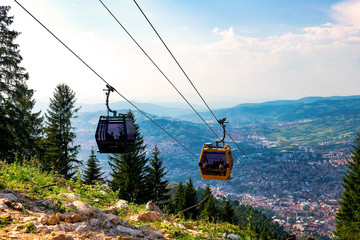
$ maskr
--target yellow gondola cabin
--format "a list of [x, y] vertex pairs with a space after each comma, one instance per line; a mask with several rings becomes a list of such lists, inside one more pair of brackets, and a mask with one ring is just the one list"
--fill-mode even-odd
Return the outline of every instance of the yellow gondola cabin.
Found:
[[231, 146], [227, 145], [222, 147], [218, 146], [214, 146], [210, 143], [208, 144], [204, 144], [202, 150], [199, 160], [199, 167], [202, 179], [211, 180], [223, 180], [227, 181], [230, 178], [233, 166], [233, 159], [230, 147]]

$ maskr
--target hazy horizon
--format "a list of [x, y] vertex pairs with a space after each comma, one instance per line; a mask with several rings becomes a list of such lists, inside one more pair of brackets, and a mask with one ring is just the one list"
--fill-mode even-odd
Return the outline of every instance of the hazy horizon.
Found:
[[[265, 101], [283, 99], [297, 99], [308, 96], [338, 96], [355, 95], [360, 93], [358, 78], [360, 71], [360, 0], [337, 0], [306, 2], [299, 0], [274, 2], [262, 1], [179, 1], [144, 0], [138, 2], [201, 94], [213, 108], [226, 107], [236, 103]], [[183, 102], [182, 98], [178, 94], [125, 33], [99, 2], [91, 2], [83, 0], [49, 1], [44, 0], [22, 1], [20, 3], [46, 26], [107, 81], [127, 98], [135, 101], [158, 102]], [[106, 84], [88, 69], [13, 1], [5, 0], [1, 4], [12, 6], [9, 15], [14, 16], [14, 22], [11, 28], [22, 33], [16, 39], [23, 60], [21, 64], [30, 74], [29, 86], [36, 91], [34, 97], [37, 101], [47, 100], [52, 96], [56, 85], [65, 83], [77, 93], [78, 102], [104, 102], [103, 88]], [[199, 97], [174, 62], [132, 1], [105, 2], [122, 23], [186, 98], [192, 103], [201, 104]], [[113, 95], [113, 101], [123, 100], [120, 96]]]

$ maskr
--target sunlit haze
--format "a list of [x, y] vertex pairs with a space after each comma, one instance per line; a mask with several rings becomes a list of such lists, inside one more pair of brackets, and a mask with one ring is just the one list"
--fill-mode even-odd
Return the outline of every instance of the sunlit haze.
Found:
[[[243, 1], [231, 0], [227, 1], [137, 0], [139, 4], [206, 101], [216, 107], [233, 105], [245, 102], [254, 102], [283, 99], [296, 99], [309, 96], [331, 96], [358, 95], [360, 91], [360, 0], [340, 1], [325, 0], [315, 1], [302, 0], [286, 1], [255, 1], [247, 0]], [[121, 28], [99, 1], [77, 0], [34, 0], [30, 1], [18, 0], [21, 4], [37, 18], [107, 81], [128, 99], [139, 102], [183, 102], [185, 108], [186, 103]], [[11, 27], [21, 33], [17, 40], [23, 60], [22, 65], [30, 74], [29, 86], [36, 91], [35, 98], [38, 102], [45, 101], [52, 97], [56, 84], [66, 83], [75, 91], [79, 103], [103, 103], [105, 99], [104, 91], [105, 83], [86, 67], [40, 25], [13, 1], [3, 0], [1, 4], [11, 6], [10, 14], [15, 17]], [[131, 0], [115, 1], [103, 0], [107, 6], [188, 100], [196, 104], [202, 104], [200, 99], [135, 5]], [[111, 95], [113, 101], [123, 100], [120, 96]]]

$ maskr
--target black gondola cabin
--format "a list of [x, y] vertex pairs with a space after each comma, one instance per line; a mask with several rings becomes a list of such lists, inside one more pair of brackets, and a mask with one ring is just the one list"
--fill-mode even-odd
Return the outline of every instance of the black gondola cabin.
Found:
[[135, 127], [132, 119], [125, 114], [120, 114], [117, 116], [100, 116], [99, 122], [96, 130], [95, 137], [98, 147], [100, 153], [128, 153], [132, 151], [134, 147], [135, 141]]
[[199, 167], [202, 179], [211, 180], [224, 180], [226, 181], [230, 178], [233, 166], [233, 158], [229, 144], [222, 147], [214, 146], [210, 143], [208, 144], [204, 144], [202, 150], [199, 160]]

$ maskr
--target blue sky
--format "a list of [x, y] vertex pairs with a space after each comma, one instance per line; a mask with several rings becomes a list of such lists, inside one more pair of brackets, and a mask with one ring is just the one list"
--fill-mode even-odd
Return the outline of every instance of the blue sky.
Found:
[[[233, 105], [244, 102], [254, 102], [279, 99], [297, 99], [303, 97], [314, 96], [355, 95], [360, 94], [359, 76], [360, 72], [360, 0], [333, 1], [285, 0], [280, 1], [188, 0], [137, 0], [139, 4], [145, 12], [206, 100], [217, 107]], [[36, 0], [28, 1], [18, 0], [31, 12], [111, 84], [129, 99], [144, 102], [183, 102], [183, 100], [147, 59], [101, 5], [99, 1], [77, 0]], [[75, 91], [79, 102], [100, 103], [104, 102], [104, 84], [22, 10], [14, 1], [5, 0], [1, 3], [12, 6], [11, 15], [15, 16], [13, 28], [22, 33], [18, 39], [23, 59], [23, 65], [30, 74], [29, 86], [36, 90], [35, 97], [38, 101], [46, 101], [52, 96], [55, 86], [60, 83], [66, 83]], [[131, 0], [114, 1], [104, 0], [106, 4], [173, 82], [190, 101], [197, 104], [201, 103], [195, 92], [174, 63], [135, 5]], [[119, 96], [113, 100], [122, 100]]]

